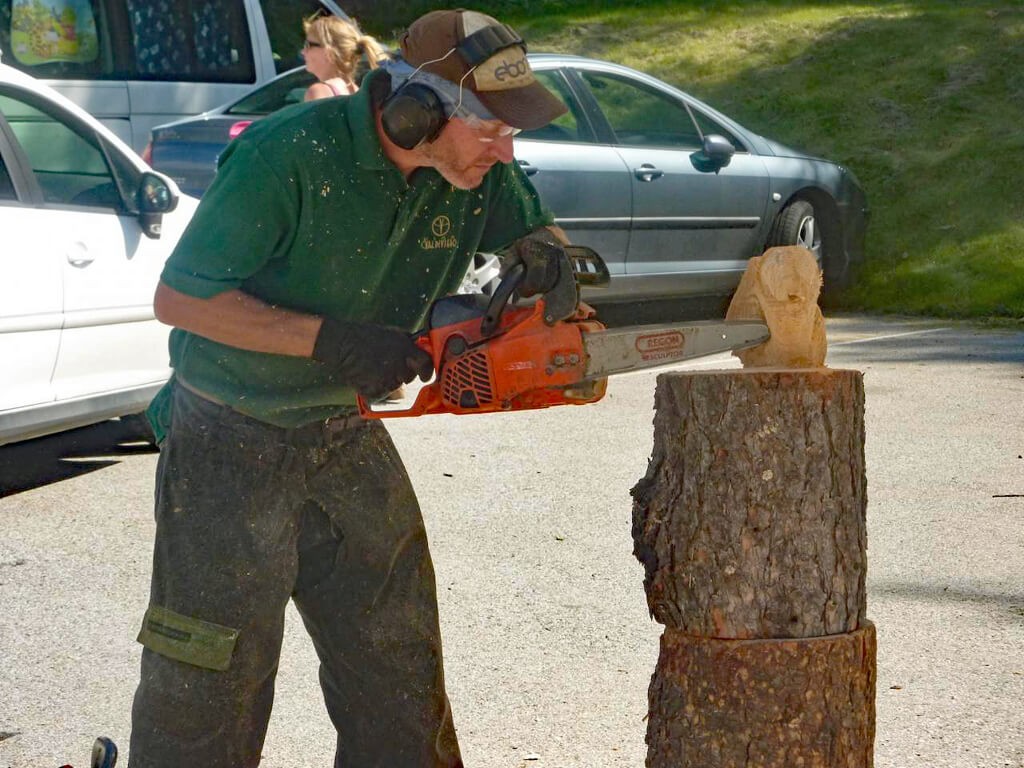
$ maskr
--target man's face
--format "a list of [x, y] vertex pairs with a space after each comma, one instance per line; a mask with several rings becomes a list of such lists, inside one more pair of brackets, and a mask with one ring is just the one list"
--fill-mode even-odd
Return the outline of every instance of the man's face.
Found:
[[434, 141], [419, 148], [426, 163], [454, 186], [461, 189], [473, 189], [481, 183], [484, 176], [494, 164], [500, 162], [507, 163], [513, 161], [513, 142], [511, 133], [503, 132], [503, 124], [491, 120], [483, 125], [472, 126], [459, 117], [451, 118]]

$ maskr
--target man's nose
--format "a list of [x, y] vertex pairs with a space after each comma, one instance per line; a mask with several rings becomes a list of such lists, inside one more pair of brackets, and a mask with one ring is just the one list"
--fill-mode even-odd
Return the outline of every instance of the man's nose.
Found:
[[497, 137], [491, 144], [492, 150], [494, 155], [501, 163], [511, 163], [514, 157], [513, 136], [509, 135]]

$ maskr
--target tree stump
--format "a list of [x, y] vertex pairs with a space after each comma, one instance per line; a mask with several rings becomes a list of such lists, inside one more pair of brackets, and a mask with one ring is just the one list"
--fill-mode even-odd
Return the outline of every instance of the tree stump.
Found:
[[645, 569], [645, 587], [652, 616], [665, 626], [659, 660], [649, 690], [647, 768], [793, 767], [866, 768], [873, 765], [875, 660], [874, 628], [866, 619], [866, 490], [862, 377], [859, 372], [816, 368], [661, 374], [657, 384], [654, 448], [646, 476], [634, 487], [633, 550]]

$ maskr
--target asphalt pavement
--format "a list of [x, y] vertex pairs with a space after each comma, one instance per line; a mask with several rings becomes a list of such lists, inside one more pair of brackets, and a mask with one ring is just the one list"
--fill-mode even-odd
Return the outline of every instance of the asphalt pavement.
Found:
[[[630, 488], [644, 475], [651, 448], [655, 371], [616, 377], [601, 403], [529, 413], [400, 420], [391, 428], [421, 498], [435, 559], [449, 693], [468, 768], [638, 768], [644, 764], [646, 697], [661, 629], [647, 614], [640, 566], [632, 556]], [[838, 317], [829, 319], [829, 366], [863, 371], [866, 397], [869, 556], [868, 613], [879, 631], [875, 765], [884, 768], [1024, 768], [1024, 330], [997, 330], [926, 320]], [[146, 603], [152, 540], [152, 478], [157, 455], [144, 446], [123, 444], [116, 422], [0, 450], [0, 767], [37, 768], [87, 764], [92, 738], [106, 733], [126, 747], [140, 650], [134, 639]], [[295, 613], [290, 610], [274, 710], [262, 765], [271, 768], [331, 765], [335, 739], [318, 691], [316, 657]], [[737, 368], [736, 359], [718, 355], [681, 368]]]

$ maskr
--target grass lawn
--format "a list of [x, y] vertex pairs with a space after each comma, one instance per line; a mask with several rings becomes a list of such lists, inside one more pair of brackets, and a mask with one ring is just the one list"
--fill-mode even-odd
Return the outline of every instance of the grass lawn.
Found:
[[681, 87], [767, 137], [847, 164], [863, 182], [873, 211], [868, 233], [867, 265], [841, 302], [846, 308], [955, 317], [1024, 319], [1024, 158], [1024, 3], [929, 0], [913, 2], [851, 2], [764, 0], [757, 2], [658, 2], [605, 3], [564, 0], [473, 3], [519, 29], [534, 51], [556, 51], [604, 58], [641, 69]]

